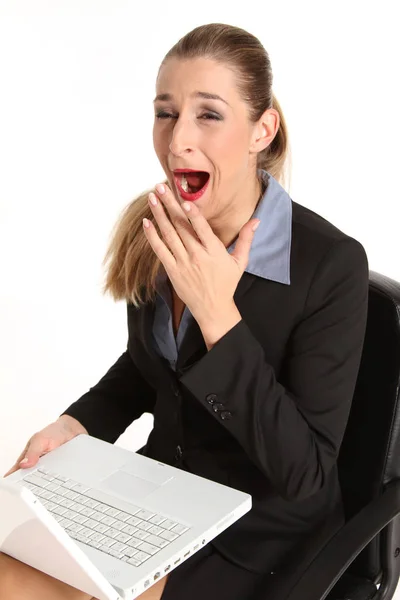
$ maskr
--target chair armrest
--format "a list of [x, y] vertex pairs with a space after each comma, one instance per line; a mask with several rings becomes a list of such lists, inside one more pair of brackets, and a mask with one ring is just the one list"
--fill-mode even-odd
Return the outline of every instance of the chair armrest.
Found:
[[358, 555], [377, 534], [395, 517], [400, 513], [400, 479], [389, 483], [381, 495], [366, 506], [340, 529], [327, 543], [321, 551], [302, 573], [290, 590], [282, 591], [283, 595], [278, 596], [280, 600], [324, 600], [345, 571]]

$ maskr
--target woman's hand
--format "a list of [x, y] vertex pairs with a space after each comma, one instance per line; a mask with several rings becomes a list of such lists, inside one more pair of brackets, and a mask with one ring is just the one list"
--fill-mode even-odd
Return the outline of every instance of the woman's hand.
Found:
[[[233, 315], [236, 308], [236, 316], [240, 316], [234, 303], [233, 297], [240, 279], [247, 265], [250, 249], [254, 234], [253, 227], [259, 223], [259, 219], [251, 219], [242, 227], [233, 252], [230, 255], [224, 245], [214, 233], [208, 223], [194, 203], [186, 202], [180, 205], [167, 185], [161, 184], [155, 186], [159, 197], [152, 193], [149, 194], [149, 204], [160, 229], [164, 242], [160, 238], [153, 224], [144, 218], [144, 228], [145, 234], [155, 253], [163, 264], [167, 274], [177, 294], [186, 305], [201, 327], [212, 321], [217, 321], [229, 314]], [[156, 206], [151, 203], [151, 199], [156, 199]], [[161, 193], [162, 186], [166, 192]], [[168, 219], [165, 208], [169, 215]]]
[[74, 418], [68, 415], [61, 415], [57, 420], [33, 435], [28, 441], [23, 451], [13, 466], [4, 476], [5, 477], [22, 468], [31, 468], [36, 464], [40, 457], [65, 443], [80, 434], [88, 434], [87, 430]]

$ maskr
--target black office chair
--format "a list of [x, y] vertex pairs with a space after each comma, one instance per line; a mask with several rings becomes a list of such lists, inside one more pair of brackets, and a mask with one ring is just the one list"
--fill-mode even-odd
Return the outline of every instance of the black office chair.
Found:
[[370, 270], [369, 306], [366, 334], [360, 368], [350, 415], [339, 457], [339, 472], [347, 523], [328, 541], [323, 544], [298, 567], [276, 579], [272, 591], [266, 585], [265, 600], [389, 600], [393, 597], [399, 580], [400, 570], [400, 407], [399, 399], [400, 367], [400, 283]]

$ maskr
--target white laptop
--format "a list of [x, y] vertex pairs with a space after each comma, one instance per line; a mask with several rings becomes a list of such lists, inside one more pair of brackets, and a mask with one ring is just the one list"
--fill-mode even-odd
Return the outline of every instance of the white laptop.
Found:
[[134, 599], [166, 574], [178, 566], [248, 511], [252, 504], [250, 495], [127, 450], [85, 434], [81, 434], [65, 444], [40, 458], [35, 467], [18, 471], [0, 480], [0, 550], [13, 557], [101, 600]]

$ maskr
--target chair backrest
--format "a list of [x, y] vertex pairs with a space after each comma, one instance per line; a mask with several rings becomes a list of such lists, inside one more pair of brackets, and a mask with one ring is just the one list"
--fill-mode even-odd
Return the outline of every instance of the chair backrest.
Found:
[[[400, 476], [400, 413], [399, 394], [400, 372], [400, 283], [370, 270], [369, 301], [366, 333], [361, 362], [349, 419], [338, 460], [340, 481], [347, 520], [373, 499], [381, 494], [385, 485], [390, 481]], [[353, 573], [374, 579], [378, 576], [381, 570], [380, 551], [381, 536], [377, 536], [363, 551], [350, 568]]]

